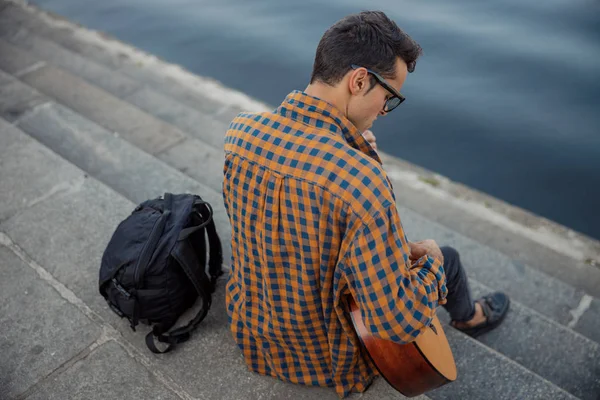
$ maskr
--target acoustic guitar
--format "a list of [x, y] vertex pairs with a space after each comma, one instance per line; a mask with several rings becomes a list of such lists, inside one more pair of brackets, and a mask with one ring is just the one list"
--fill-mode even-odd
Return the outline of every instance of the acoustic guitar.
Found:
[[419, 335], [415, 341], [407, 344], [399, 344], [372, 336], [368, 332], [362, 320], [360, 311], [353, 298], [349, 296], [349, 307], [351, 317], [356, 333], [371, 359], [380, 373], [392, 387], [407, 397], [411, 397], [419, 395], [455, 380], [457, 376], [457, 371], [453, 356], [444, 332], [436, 315], [426, 331]]

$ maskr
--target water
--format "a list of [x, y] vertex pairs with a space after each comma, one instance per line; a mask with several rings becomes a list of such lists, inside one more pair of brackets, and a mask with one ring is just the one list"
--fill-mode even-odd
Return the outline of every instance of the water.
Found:
[[374, 127], [379, 147], [389, 153], [443, 174], [450, 178], [600, 239], [600, 49], [600, 3], [593, 0], [505, 0], [496, 2], [431, 0], [426, 2], [390, 0], [333, 0], [329, 1], [235, 0], [206, 1], [196, 0], [105, 0], [98, 2], [75, 0], [36, 0], [36, 4], [94, 29], [101, 30], [198, 74], [211, 77], [272, 105], [277, 105], [292, 89], [304, 89], [309, 79], [316, 46], [323, 32], [333, 23], [345, 15], [367, 9], [382, 9], [423, 46], [425, 52], [402, 90], [408, 100], [390, 115], [377, 121]]

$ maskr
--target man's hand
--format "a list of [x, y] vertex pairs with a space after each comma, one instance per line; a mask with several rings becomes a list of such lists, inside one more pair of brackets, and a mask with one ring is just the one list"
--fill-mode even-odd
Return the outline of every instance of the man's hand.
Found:
[[367, 130], [363, 132], [362, 135], [365, 139], [371, 146], [376, 152], [377, 150], [376, 138], [375, 136], [371, 130]]
[[443, 265], [444, 258], [440, 249], [436, 242], [433, 240], [430, 239], [417, 242], [408, 242], [411, 251], [410, 258], [411, 261], [415, 261], [426, 255], [428, 255], [439, 260]]

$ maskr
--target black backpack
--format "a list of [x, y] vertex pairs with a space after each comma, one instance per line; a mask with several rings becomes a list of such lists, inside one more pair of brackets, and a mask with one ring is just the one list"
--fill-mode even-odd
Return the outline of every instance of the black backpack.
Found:
[[[171, 350], [175, 344], [188, 340], [193, 329], [204, 319], [211, 305], [211, 295], [214, 291], [217, 279], [222, 273], [222, 250], [212, 216], [212, 207], [197, 195], [165, 193], [164, 197], [145, 201], [135, 208], [131, 215], [119, 224], [103, 254], [99, 277], [99, 290], [113, 311], [121, 317], [127, 317], [133, 331], [140, 321], [154, 326], [146, 338], [147, 347], [154, 353], [163, 353]], [[186, 325], [168, 332], [180, 316], [195, 303], [199, 296], [201, 301], [199, 313]], [[207, 257], [205, 233], [208, 237], [210, 256], [208, 263], [208, 276], [206, 270]], [[155, 344], [155, 338], [168, 346], [160, 351]]]

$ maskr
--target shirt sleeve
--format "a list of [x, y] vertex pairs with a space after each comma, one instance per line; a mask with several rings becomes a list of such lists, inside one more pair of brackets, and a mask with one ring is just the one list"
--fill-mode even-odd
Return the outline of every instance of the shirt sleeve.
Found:
[[372, 335], [399, 343], [407, 343], [413, 341], [429, 324], [438, 305], [444, 304], [447, 292], [445, 275], [441, 261], [425, 255], [412, 265], [409, 259], [410, 250], [395, 205], [392, 204], [373, 218], [358, 231], [343, 260], [343, 266], [350, 291], [360, 309], [365, 326]]

